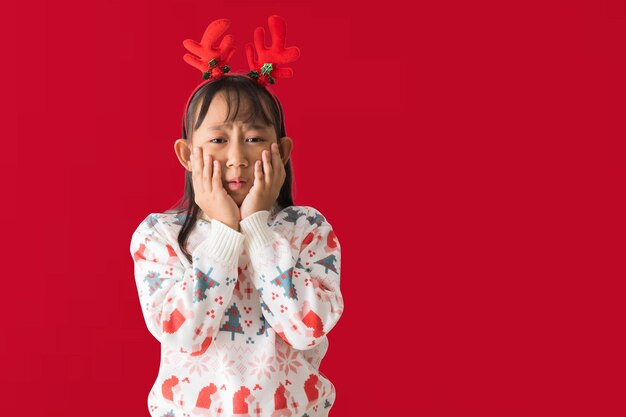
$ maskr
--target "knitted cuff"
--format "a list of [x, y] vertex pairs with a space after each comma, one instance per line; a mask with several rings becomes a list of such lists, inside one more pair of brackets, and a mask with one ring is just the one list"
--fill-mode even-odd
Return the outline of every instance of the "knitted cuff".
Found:
[[244, 245], [249, 253], [256, 251], [269, 243], [275, 239], [275, 235], [267, 223], [270, 212], [267, 210], [261, 210], [252, 214], [240, 221], [240, 226], [245, 239]]
[[211, 230], [209, 236], [195, 248], [192, 254], [193, 258], [208, 256], [215, 258], [230, 266], [237, 265], [238, 259], [243, 249], [245, 238], [243, 234], [235, 230], [216, 219], [211, 219]]

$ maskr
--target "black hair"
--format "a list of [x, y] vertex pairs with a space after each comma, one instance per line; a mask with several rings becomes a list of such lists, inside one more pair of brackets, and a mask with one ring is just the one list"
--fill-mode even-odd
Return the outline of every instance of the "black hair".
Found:
[[[250, 120], [255, 120], [259, 113], [267, 124], [275, 126], [277, 141], [286, 135], [283, 109], [278, 99], [274, 100], [267, 89], [248, 76], [234, 74], [222, 77], [204, 85], [197, 91], [189, 104], [186, 116], [187, 126], [192, 126], [192, 132], [199, 128], [207, 114], [211, 101], [219, 91], [224, 90], [228, 106], [227, 120], [235, 120], [241, 103], [240, 93], [243, 93], [248, 102], [251, 103], [251, 110]], [[186, 250], [186, 242], [189, 234], [196, 223], [200, 209], [195, 200], [192, 177], [192, 173], [186, 169], [185, 178], [184, 194], [174, 208], [165, 211], [179, 213], [185, 212], [183, 225], [178, 235], [178, 245], [191, 264], [193, 258]], [[286, 177], [275, 204], [275, 209], [279, 211], [294, 204], [292, 194], [292, 179], [291, 158], [285, 165]], [[230, 119], [231, 100], [230, 94], [233, 90], [237, 97], [235, 115]], [[183, 118], [182, 135], [187, 142], [191, 141], [191, 134], [187, 134]], [[200, 104], [200, 111], [196, 120], [193, 119]]]

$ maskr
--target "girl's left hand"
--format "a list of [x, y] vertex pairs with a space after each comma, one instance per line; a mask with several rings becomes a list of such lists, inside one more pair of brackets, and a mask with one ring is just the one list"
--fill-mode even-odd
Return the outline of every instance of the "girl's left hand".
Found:
[[266, 150], [262, 151], [262, 162], [255, 161], [254, 177], [255, 176], [253, 185], [240, 207], [241, 220], [258, 211], [265, 210], [271, 211], [271, 209], [277, 199], [286, 177], [286, 172], [280, 154], [277, 143], [271, 143], [271, 152]]

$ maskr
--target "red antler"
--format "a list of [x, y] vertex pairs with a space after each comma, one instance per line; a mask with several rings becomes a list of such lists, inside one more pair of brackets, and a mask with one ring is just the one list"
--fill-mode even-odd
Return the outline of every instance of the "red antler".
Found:
[[230, 27], [230, 20], [226, 19], [216, 19], [207, 26], [200, 44], [191, 39], [187, 39], [182, 42], [185, 47], [191, 54], [185, 54], [183, 59], [189, 64], [203, 72], [203, 79], [214, 78], [219, 78], [223, 73], [227, 73], [231, 68], [227, 65], [236, 49], [232, 47], [233, 41], [232, 35], [225, 35], [217, 49], [212, 46], [217, 40]]
[[277, 67], [280, 65], [291, 63], [298, 59], [300, 55], [300, 50], [294, 46], [285, 49], [286, 25], [284, 19], [277, 15], [273, 15], [268, 18], [269, 28], [272, 40], [270, 48], [265, 47], [265, 35], [263, 27], [257, 27], [254, 33], [254, 46], [257, 52], [258, 60], [254, 60], [254, 54], [253, 45], [250, 43], [245, 44], [248, 63], [251, 70], [248, 75], [256, 79], [259, 83], [264, 84], [268, 82], [272, 84], [275, 82], [273, 77], [288, 78], [293, 76], [293, 69], [285, 67]]

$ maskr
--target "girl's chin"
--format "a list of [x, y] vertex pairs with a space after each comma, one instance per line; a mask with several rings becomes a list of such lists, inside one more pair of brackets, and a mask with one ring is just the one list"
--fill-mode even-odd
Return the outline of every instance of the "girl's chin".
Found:
[[249, 192], [249, 190], [246, 186], [242, 188], [234, 190], [227, 189], [227, 192], [230, 197], [235, 201], [238, 206], [241, 206], [245, 198]]
[[236, 194], [228, 193], [235, 202], [238, 207], [240, 207], [243, 202], [244, 198], [243, 197]]

